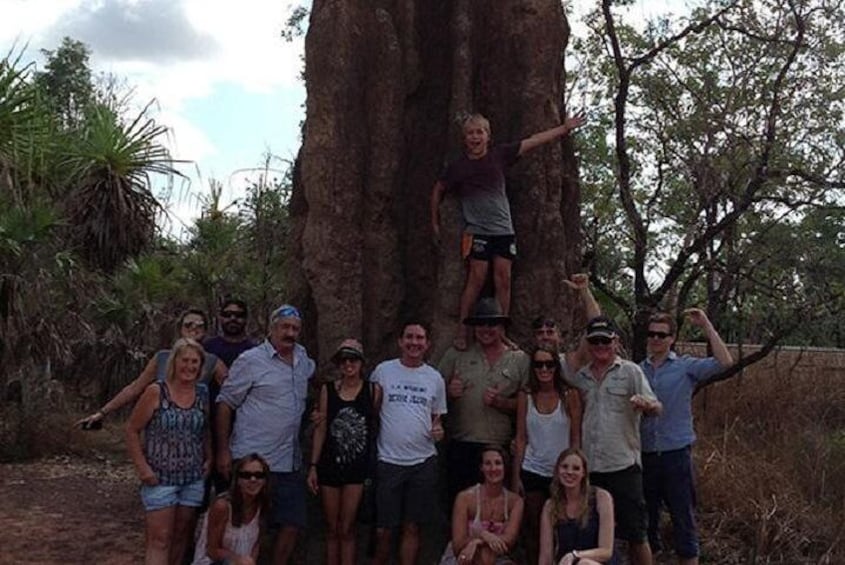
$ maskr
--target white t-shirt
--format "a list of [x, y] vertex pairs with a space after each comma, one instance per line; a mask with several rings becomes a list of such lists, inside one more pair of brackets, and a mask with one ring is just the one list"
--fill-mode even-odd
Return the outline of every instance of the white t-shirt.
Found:
[[416, 367], [405, 367], [398, 358], [380, 363], [369, 378], [381, 386], [383, 391], [383, 399], [380, 414], [380, 426], [378, 440], [378, 460], [393, 464], [406, 466], [418, 464], [436, 454], [435, 443], [431, 435], [432, 415], [447, 413], [445, 385], [443, 378], [437, 370], [426, 364]]

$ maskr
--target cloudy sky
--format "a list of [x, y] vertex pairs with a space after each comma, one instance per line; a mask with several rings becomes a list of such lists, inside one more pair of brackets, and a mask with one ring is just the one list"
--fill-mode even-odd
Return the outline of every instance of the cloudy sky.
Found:
[[[0, 0], [0, 51], [4, 54], [28, 46], [23, 57], [42, 66], [41, 49], [55, 49], [65, 35], [85, 42], [92, 50], [91, 64], [94, 71], [115, 74], [135, 89], [135, 100], [140, 106], [155, 98], [155, 118], [172, 130], [166, 142], [175, 157], [193, 162], [182, 168], [191, 181], [176, 183], [169, 205], [176, 224], [198, 214], [210, 177], [224, 184], [224, 204], [241, 195], [250, 170], [260, 165], [267, 151], [282, 159], [292, 159], [298, 147], [299, 122], [303, 119], [304, 86], [299, 79], [302, 65], [303, 39], [287, 42], [279, 35], [293, 8], [300, 4], [311, 5], [308, 0], [67, 0]], [[689, 3], [685, 0], [637, 0], [630, 9], [634, 21]], [[576, 20], [590, 3], [574, 2]], [[178, 234], [178, 224], [170, 229]]]
[[135, 88], [139, 105], [155, 99], [155, 118], [172, 129], [167, 142], [175, 157], [195, 163], [185, 169], [192, 179], [175, 187], [172, 207], [180, 218], [198, 210], [197, 199], [212, 177], [224, 182], [226, 200], [230, 200], [242, 192], [244, 170], [260, 165], [267, 150], [282, 158], [292, 158], [298, 148], [298, 134], [305, 94], [300, 78], [303, 39], [286, 42], [279, 34], [297, 0], [240, 0], [236, 2], [212, 0], [0, 0], [0, 51], [4, 54], [28, 44], [24, 58], [43, 65], [39, 49], [55, 49], [65, 35], [83, 41], [92, 49], [91, 66], [95, 72], [114, 73]]

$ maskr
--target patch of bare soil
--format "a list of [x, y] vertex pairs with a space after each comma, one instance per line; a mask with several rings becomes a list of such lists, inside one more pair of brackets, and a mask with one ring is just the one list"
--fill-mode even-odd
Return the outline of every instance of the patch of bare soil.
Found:
[[33, 462], [0, 465], [0, 563], [96, 563], [127, 564], [143, 562], [143, 513], [137, 491], [137, 480], [131, 465], [103, 458], [90, 460], [67, 456]]

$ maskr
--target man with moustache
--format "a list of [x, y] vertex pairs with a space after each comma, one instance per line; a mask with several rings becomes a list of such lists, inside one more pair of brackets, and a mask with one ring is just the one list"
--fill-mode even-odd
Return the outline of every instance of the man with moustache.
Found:
[[212, 353], [222, 360], [226, 367], [231, 367], [235, 359], [246, 350], [253, 348], [257, 344], [246, 333], [248, 310], [245, 302], [236, 298], [228, 298], [223, 303], [219, 312], [218, 317], [222, 334], [208, 338], [203, 341], [203, 346], [206, 352]]
[[580, 390], [584, 403], [584, 414], [582, 422], [582, 444], [590, 466], [590, 484], [609, 490], [613, 499], [617, 526], [616, 537], [629, 543], [629, 558], [634, 565], [652, 565], [652, 555], [647, 539], [647, 517], [643, 491], [640, 434], [641, 414], [655, 415], [660, 413], [662, 407], [639, 366], [617, 356], [618, 333], [614, 324], [609, 318], [600, 315], [587, 323], [586, 336], [591, 362], [577, 372], [570, 383]]
[[[263, 343], [242, 353], [234, 362], [217, 398], [218, 407], [216, 421], [219, 443], [216, 468], [225, 477], [230, 477], [232, 461], [253, 453], [259, 454], [268, 462], [271, 471], [270, 484], [273, 511], [269, 521], [280, 528], [275, 543], [273, 562], [277, 565], [289, 564], [300, 531], [304, 528], [306, 513], [306, 485], [302, 470], [299, 437], [300, 426], [306, 402], [309, 380], [314, 374], [315, 364], [303, 346], [296, 342], [302, 328], [302, 315], [296, 307], [285, 303], [271, 313], [269, 336]], [[237, 415], [230, 438], [230, 429], [233, 413]]]
[[486, 297], [478, 300], [472, 315], [461, 321], [474, 330], [474, 342], [464, 351], [452, 347], [446, 351], [438, 366], [446, 381], [450, 410], [447, 426], [450, 437], [447, 453], [448, 487], [450, 504], [459, 492], [478, 481], [478, 462], [485, 445], [496, 445], [507, 450], [513, 436], [513, 420], [516, 410], [516, 394], [528, 382], [529, 358], [524, 352], [512, 349], [504, 342], [505, 326], [511, 321], [503, 313], [495, 297]]

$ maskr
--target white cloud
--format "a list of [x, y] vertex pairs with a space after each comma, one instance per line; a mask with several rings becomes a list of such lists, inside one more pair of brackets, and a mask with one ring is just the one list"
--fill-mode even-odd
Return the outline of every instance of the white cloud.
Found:
[[3, 55], [16, 40], [20, 44], [28, 43], [49, 28], [53, 26], [67, 13], [81, 4], [83, 0], [0, 0], [0, 44], [4, 47]]
[[69, 36], [82, 41], [103, 57], [113, 60], [144, 60], [156, 62], [200, 59], [216, 52], [218, 45], [213, 37], [192, 25], [182, 3], [169, 0], [112, 0], [97, 2], [85, 2], [65, 13], [61, 20], [47, 30], [55, 43], [62, 37]]
[[[191, 179], [188, 185], [176, 179], [175, 193], [189, 192], [187, 196], [175, 194], [171, 203], [173, 215], [184, 220], [198, 213], [197, 199], [208, 189], [197, 171], [226, 179], [228, 198], [242, 194], [246, 179], [230, 170], [242, 165], [232, 163], [233, 146], [243, 152], [254, 152], [257, 159], [266, 148], [262, 139], [227, 139], [216, 146], [209, 135], [212, 125], [219, 127], [214, 115], [198, 117], [195, 104], [189, 120], [187, 105], [193, 101], [207, 100], [225, 85], [229, 94], [226, 103], [231, 104], [232, 93], [242, 89], [248, 92], [269, 93], [279, 97], [279, 112], [299, 111], [302, 89], [298, 81], [302, 67], [303, 39], [287, 42], [280, 35], [291, 9], [302, 2], [295, 0], [103, 0], [0, 0], [0, 51], [4, 54], [16, 43], [18, 50], [28, 43], [27, 60], [39, 60], [39, 49], [56, 49], [65, 34], [84, 42], [92, 49], [91, 64], [93, 71], [112, 73], [134, 89], [134, 101], [138, 108], [155, 98], [152, 116], [172, 131], [163, 141], [175, 158], [195, 161], [197, 165], [179, 166]], [[211, 99], [202, 106], [226, 112], [224, 105]], [[288, 153], [296, 149], [273, 147]]]
[[298, 2], [271, 0], [247, 0], [239, 2], [207, 2], [203, 0], [185, 0], [186, 12], [190, 21], [200, 30], [215, 38], [224, 47], [215, 62], [218, 66], [217, 71], [222, 79], [233, 81], [253, 90], [264, 91], [278, 85], [291, 86], [296, 82], [301, 66], [300, 58], [303, 51], [303, 43], [301, 39], [289, 43], [281, 38], [281, 32], [289, 11]]

